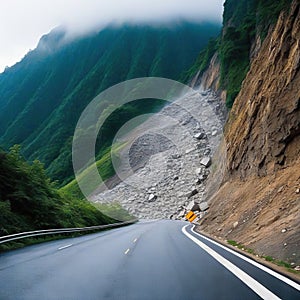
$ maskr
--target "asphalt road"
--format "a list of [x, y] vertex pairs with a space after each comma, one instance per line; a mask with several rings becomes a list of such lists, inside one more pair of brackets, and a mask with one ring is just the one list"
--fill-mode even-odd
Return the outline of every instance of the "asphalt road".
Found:
[[191, 231], [192, 226], [184, 222], [168, 221], [154, 221], [150, 222], [142, 222], [129, 226], [94, 234], [40, 244], [0, 254], [0, 299], [6, 300], [13, 299], [63, 299], [97, 300], [108, 299], [135, 299], [139, 300], [150, 299], [176, 300], [209, 299], [300, 299], [299, 285], [292, 281], [276, 273], [238, 255]]

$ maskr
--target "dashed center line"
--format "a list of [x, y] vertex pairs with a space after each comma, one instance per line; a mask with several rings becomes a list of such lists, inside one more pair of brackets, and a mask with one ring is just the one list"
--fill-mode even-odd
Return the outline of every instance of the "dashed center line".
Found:
[[60, 247], [59, 249], [58, 247], [58, 250], [62, 250], [72, 246], [74, 244], [68, 244], [68, 245]]
[[127, 255], [129, 253], [130, 249], [128, 248], [125, 252], [124, 254]]
[[132, 241], [135, 243], [136, 243], [138, 239], [136, 238]]

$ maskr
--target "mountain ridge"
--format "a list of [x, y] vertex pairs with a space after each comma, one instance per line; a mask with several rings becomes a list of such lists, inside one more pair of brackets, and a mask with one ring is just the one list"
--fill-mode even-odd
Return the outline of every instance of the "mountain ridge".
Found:
[[[178, 79], [182, 71], [189, 67], [199, 51], [211, 36], [219, 33], [219, 24], [204, 23], [200, 24], [181, 23], [171, 30], [169, 27], [161, 28], [153, 28], [147, 25], [141, 26], [110, 27], [102, 30], [97, 34], [76, 39], [57, 48], [57, 41], [61, 41], [64, 35], [58, 28], [50, 35], [43, 36], [36, 50], [31, 51], [21, 62], [10, 68], [0, 75], [0, 142], [6, 149], [13, 144], [21, 144], [25, 157], [30, 160], [39, 159], [44, 163], [50, 176], [65, 183], [72, 176], [71, 155], [71, 139], [77, 120], [84, 108], [98, 93], [115, 84], [134, 77], [157, 76]], [[52, 51], [49, 56], [49, 49]]]

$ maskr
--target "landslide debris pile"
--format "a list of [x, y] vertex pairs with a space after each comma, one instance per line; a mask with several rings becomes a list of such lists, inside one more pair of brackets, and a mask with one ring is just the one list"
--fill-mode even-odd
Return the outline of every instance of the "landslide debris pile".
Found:
[[121, 166], [117, 172], [123, 180], [114, 187], [94, 196], [94, 202], [109, 203], [118, 202], [132, 214], [138, 217], [147, 219], [162, 218], [183, 219], [188, 210], [196, 210], [201, 218], [208, 206], [205, 200], [205, 188], [208, 176], [213, 165], [212, 156], [219, 143], [222, 133], [224, 118], [224, 109], [220, 103], [220, 99], [213, 93], [209, 91], [197, 91], [178, 100], [167, 106], [160, 112], [152, 116], [145, 122], [124, 138], [128, 146], [120, 153], [121, 161], [128, 159], [127, 165]]

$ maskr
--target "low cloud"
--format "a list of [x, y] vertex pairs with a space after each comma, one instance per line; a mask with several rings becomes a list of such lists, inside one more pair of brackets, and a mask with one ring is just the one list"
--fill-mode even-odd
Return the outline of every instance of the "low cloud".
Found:
[[66, 14], [63, 21], [70, 29], [76, 31], [93, 29], [111, 22], [121, 23], [126, 22], [142, 23], [147, 22], [167, 22], [176, 19], [186, 19], [196, 21], [209, 20], [219, 22], [221, 21], [222, 7], [222, 0], [213, 0], [208, 2], [203, 0], [149, 0], [116, 0], [102, 1], [88, 0], [83, 3], [80, 0], [76, 5], [70, 6], [70, 13]]
[[1, 41], [0, 58], [0, 73], [5, 65], [10, 65], [14, 63], [23, 56], [31, 48], [35, 47], [40, 37], [56, 26], [63, 25], [67, 27], [70, 33], [75, 34], [83, 34], [90, 31], [99, 29], [109, 23], [114, 23], [119, 24], [124, 22], [141, 23], [158, 23], [181, 19], [193, 21], [210, 21], [221, 22], [223, 6], [224, 0], [212, 0], [208, 1], [204, 0], [63, 0], [2, 0], [0, 6], [0, 37]]

